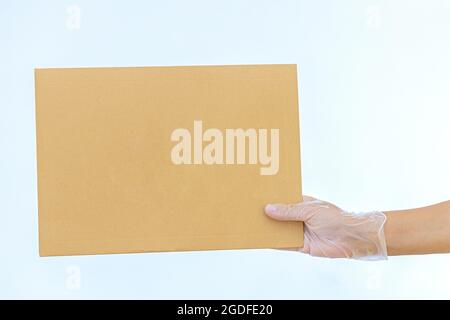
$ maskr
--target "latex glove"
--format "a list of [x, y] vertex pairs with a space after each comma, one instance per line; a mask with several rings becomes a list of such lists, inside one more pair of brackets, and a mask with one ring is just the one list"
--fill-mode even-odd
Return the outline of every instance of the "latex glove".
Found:
[[281, 204], [269, 204], [265, 207], [265, 211], [268, 216], [277, 220], [292, 221], [304, 221], [304, 247], [298, 250], [314, 256], [334, 258], [353, 258], [371, 260], [376, 260], [387, 259], [387, 250], [384, 232], [384, 226], [386, 219], [385, 213], [379, 212], [355, 213], [347, 212], [330, 203], [305, 196], [303, 198], [304, 202], [289, 205]]

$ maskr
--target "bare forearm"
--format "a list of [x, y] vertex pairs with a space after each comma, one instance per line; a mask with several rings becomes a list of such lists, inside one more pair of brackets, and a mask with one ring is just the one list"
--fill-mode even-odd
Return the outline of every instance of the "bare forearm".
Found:
[[446, 201], [438, 204], [426, 207], [414, 209], [386, 212], [387, 220], [384, 228], [388, 251], [388, 255], [424, 254], [433, 253], [450, 253], [450, 201]]

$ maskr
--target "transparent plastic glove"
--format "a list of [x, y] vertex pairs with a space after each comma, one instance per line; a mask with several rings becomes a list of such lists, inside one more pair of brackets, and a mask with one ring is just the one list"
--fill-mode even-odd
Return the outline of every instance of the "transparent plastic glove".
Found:
[[281, 204], [268, 204], [265, 209], [267, 215], [277, 220], [290, 221], [304, 221], [304, 247], [299, 249], [301, 252], [309, 254], [313, 256], [335, 258], [354, 258], [368, 260], [376, 260], [387, 259], [387, 250], [383, 227], [387, 218], [383, 212], [352, 213], [347, 212], [330, 203], [305, 196], [303, 198], [304, 202], [289, 205]]

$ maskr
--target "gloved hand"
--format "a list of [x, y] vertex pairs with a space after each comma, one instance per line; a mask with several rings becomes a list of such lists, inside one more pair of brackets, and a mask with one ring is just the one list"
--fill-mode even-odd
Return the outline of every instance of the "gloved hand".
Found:
[[347, 212], [330, 203], [305, 196], [303, 198], [304, 202], [289, 205], [281, 204], [269, 204], [265, 207], [265, 211], [268, 216], [277, 220], [290, 221], [304, 221], [304, 247], [299, 249], [302, 252], [314, 256], [334, 258], [353, 258], [369, 260], [374, 260], [387, 259], [387, 250], [383, 227], [387, 218], [383, 212], [352, 213]]

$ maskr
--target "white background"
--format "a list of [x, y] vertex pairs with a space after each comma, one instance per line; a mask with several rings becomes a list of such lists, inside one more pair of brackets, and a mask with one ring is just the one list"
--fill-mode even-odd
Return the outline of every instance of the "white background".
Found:
[[0, 298], [450, 298], [450, 255], [394, 257], [385, 262], [317, 259], [291, 252], [260, 250], [38, 258], [38, 251], [33, 68], [38, 67], [187, 65], [206, 64], [297, 63], [299, 71], [303, 185], [304, 193], [334, 202], [345, 209], [359, 211], [398, 209], [420, 206], [450, 199], [450, 0], [332, 1], [191, 0], [187, 1], [18, 1], [0, 0]]

